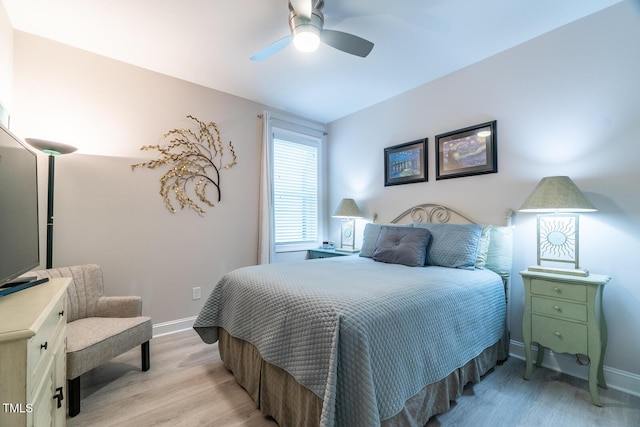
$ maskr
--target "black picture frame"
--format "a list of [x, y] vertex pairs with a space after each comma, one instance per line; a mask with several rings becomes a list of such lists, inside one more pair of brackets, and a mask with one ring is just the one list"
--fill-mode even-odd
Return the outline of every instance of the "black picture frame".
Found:
[[[438, 180], [483, 174], [498, 173], [497, 146], [497, 121], [492, 121], [441, 134], [435, 136], [436, 180]], [[488, 136], [482, 136], [479, 132], [489, 132]]]
[[428, 138], [424, 138], [413, 141], [385, 148], [384, 151], [384, 185], [388, 186], [420, 182], [424, 182], [428, 180], [427, 165], [427, 148]]

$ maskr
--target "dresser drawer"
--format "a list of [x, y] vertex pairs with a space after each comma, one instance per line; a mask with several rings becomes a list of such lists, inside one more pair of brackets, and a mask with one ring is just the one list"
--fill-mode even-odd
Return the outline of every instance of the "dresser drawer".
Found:
[[579, 304], [557, 299], [552, 299], [533, 296], [531, 300], [532, 308], [532, 312], [543, 314], [560, 317], [566, 319], [587, 322], [587, 306], [584, 304]]
[[587, 302], [587, 293], [586, 286], [578, 284], [567, 284], [533, 278], [531, 281], [531, 293], [534, 294], [566, 299], [583, 302]]
[[552, 318], [533, 314], [532, 317], [532, 340], [552, 349], [557, 352], [588, 354], [588, 349], [587, 347], [588, 325], [582, 324]]
[[27, 353], [29, 369], [33, 376], [34, 380], [40, 377], [45, 369], [49, 359], [60, 336], [64, 331], [66, 324], [66, 314], [65, 310], [66, 302], [66, 296], [59, 299], [55, 306], [48, 315], [39, 329], [34, 336], [29, 339]]
[[[53, 278], [47, 282], [0, 298], [0, 401], [20, 406], [20, 411], [4, 411], [0, 409], [0, 426], [38, 427], [43, 426], [59, 427], [65, 425], [67, 400], [66, 381], [66, 313], [60, 314], [66, 307], [66, 290], [71, 280], [70, 278]], [[53, 398], [61, 386], [64, 397], [61, 408], [57, 408], [57, 398]], [[39, 347], [47, 342], [47, 349]]]

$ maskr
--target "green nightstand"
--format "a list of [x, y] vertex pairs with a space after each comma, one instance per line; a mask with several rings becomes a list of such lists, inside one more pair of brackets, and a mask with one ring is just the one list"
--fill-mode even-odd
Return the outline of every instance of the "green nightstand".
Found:
[[588, 375], [590, 391], [594, 405], [601, 406], [597, 386], [607, 389], [603, 371], [603, 362], [607, 341], [607, 330], [602, 303], [604, 285], [610, 280], [610, 276], [594, 274], [584, 277], [540, 272], [521, 271], [525, 289], [525, 303], [523, 319], [523, 332], [526, 361], [525, 380], [529, 379], [533, 369], [531, 343], [536, 342], [538, 346], [536, 366], [541, 366], [543, 359], [545, 346], [559, 353], [583, 354], [587, 356], [590, 362]]
[[332, 257], [347, 256], [356, 255], [360, 252], [344, 252], [338, 251], [334, 249], [326, 249], [319, 248], [313, 249], [308, 250], [308, 258], [311, 259], [328, 258]]

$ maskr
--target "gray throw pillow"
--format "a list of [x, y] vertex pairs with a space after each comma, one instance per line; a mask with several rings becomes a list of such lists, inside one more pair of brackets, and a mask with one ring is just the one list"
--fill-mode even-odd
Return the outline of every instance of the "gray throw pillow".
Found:
[[431, 240], [431, 233], [426, 229], [402, 227], [387, 227], [383, 226], [380, 230], [375, 250], [373, 256], [373, 260], [387, 263], [400, 264], [408, 266], [424, 266], [428, 247]]
[[376, 248], [376, 244], [382, 227], [400, 227], [404, 228], [411, 227], [411, 224], [406, 225], [387, 225], [371, 223], [366, 223], [363, 234], [363, 241], [362, 246], [360, 250], [359, 256], [364, 257], [372, 258]]

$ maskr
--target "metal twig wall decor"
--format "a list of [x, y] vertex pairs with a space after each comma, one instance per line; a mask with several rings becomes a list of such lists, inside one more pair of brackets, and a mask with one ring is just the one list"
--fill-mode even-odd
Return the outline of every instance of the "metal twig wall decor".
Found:
[[[170, 139], [168, 145], [142, 145], [141, 150], [156, 150], [161, 155], [159, 159], [132, 165], [132, 170], [144, 167], [152, 169], [166, 165], [171, 167], [161, 178], [160, 193], [168, 210], [175, 214], [176, 210], [172, 201], [175, 200], [181, 209], [188, 207], [196, 211], [201, 215], [206, 213], [199, 203], [212, 207], [215, 205], [206, 194], [208, 190], [212, 185], [218, 201], [221, 201], [221, 179], [220, 172], [237, 164], [237, 157], [231, 140], [227, 145], [232, 159], [229, 163], [223, 164], [223, 159], [226, 155], [217, 125], [213, 122], [205, 123], [188, 114], [187, 118], [193, 120], [198, 126], [196, 131], [189, 129], [172, 129], [163, 136]], [[189, 194], [194, 194], [196, 199], [192, 198]]]

